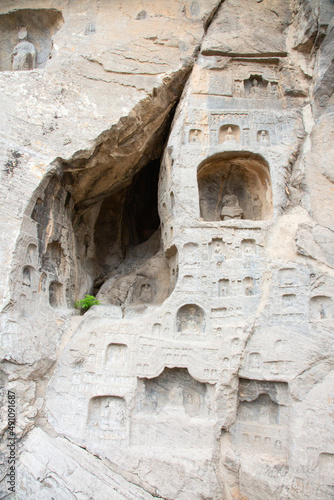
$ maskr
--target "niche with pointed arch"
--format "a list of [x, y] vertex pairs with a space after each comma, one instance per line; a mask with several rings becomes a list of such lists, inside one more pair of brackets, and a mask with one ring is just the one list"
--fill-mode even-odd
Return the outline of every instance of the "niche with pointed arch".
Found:
[[271, 218], [273, 209], [271, 180], [269, 166], [267, 162], [262, 156], [248, 152], [226, 152], [212, 156], [201, 163], [198, 168], [197, 175], [199, 195], [200, 217], [206, 221], [238, 219], [255, 220], [266, 220]]

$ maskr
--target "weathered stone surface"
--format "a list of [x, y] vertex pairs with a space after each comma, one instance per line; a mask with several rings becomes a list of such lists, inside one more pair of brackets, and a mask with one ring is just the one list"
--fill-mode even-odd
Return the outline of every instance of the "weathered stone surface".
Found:
[[[333, 96], [331, 84], [333, 3], [328, 0], [309, 2], [269, 1], [127, 1], [59, 2], [35, 0], [18, 2], [3, 0], [0, 9], [0, 127], [3, 215], [0, 221], [0, 267], [3, 277], [1, 321], [1, 436], [7, 436], [8, 389], [16, 395], [17, 466], [15, 495], [11, 495], [6, 479], [9, 468], [6, 438], [1, 443], [1, 498], [73, 498], [206, 500], [330, 500], [334, 490], [333, 374], [334, 342]], [[100, 302], [82, 316], [73, 303], [87, 294], [96, 294]], [[24, 45], [16, 47], [18, 32]]]
[[246, 4], [241, 0], [236, 1], [230, 0], [226, 0], [222, 5], [216, 18], [210, 27], [202, 45], [202, 53], [208, 55], [219, 54], [217, 55], [243, 56], [284, 55], [286, 51], [285, 39], [283, 33], [292, 17], [292, 13], [289, 7], [289, 2], [284, 0], [274, 0], [270, 2], [265, 1], [251, 0]]

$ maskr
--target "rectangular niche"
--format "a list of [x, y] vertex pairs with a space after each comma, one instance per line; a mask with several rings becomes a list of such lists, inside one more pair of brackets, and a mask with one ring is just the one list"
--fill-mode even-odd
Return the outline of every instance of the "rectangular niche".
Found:
[[115, 369], [119, 370], [123, 368], [123, 369], [127, 367], [128, 363], [128, 346], [125, 344], [115, 343], [111, 343], [106, 347], [105, 358], [105, 368], [112, 370]]
[[214, 406], [214, 386], [197, 381], [189, 373], [187, 369], [180, 368], [174, 369], [166, 368], [159, 377], [151, 379], [138, 379], [135, 408], [132, 416], [130, 441], [133, 446], [181, 449], [195, 448], [199, 453], [204, 449], [210, 448], [213, 444], [215, 419], [213, 410]]
[[[64, 22], [62, 14], [58, 9], [20, 9], [9, 13], [0, 15], [0, 71], [8, 71], [20, 69], [27, 70], [37, 68], [44, 68], [50, 56], [52, 49], [52, 38]], [[13, 64], [13, 60], [14, 48], [16, 55], [16, 69]], [[33, 60], [28, 61], [27, 56], [28, 52], [33, 55]], [[17, 62], [21, 58], [21, 64]]]
[[97, 396], [90, 399], [89, 403], [88, 412], [87, 428], [88, 432], [102, 439], [121, 439], [127, 437], [127, 407], [124, 398], [116, 396]]
[[267, 458], [287, 458], [288, 448], [289, 410], [288, 384], [280, 382], [265, 382], [261, 381], [240, 379], [238, 399], [238, 411], [236, 421], [231, 430], [232, 442], [234, 447], [240, 451]]

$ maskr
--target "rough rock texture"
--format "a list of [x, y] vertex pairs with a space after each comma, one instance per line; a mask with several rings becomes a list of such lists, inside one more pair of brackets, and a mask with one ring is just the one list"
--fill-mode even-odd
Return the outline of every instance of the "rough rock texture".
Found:
[[[265, 500], [328, 500], [334, 497], [334, 329], [334, 159], [333, 143], [334, 3], [330, 0], [146, 1], [2, 0], [0, 8], [0, 128], [2, 216], [0, 221], [1, 317], [1, 452], [0, 498], [76, 499]], [[7, 390], [16, 394], [16, 493], [8, 491]], [[81, 316], [73, 303], [87, 294], [97, 295], [100, 303]]]

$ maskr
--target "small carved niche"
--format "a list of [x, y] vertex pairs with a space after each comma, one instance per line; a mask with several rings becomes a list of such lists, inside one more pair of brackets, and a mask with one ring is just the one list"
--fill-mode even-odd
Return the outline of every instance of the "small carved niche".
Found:
[[36, 202], [31, 215], [31, 218], [35, 221], [39, 223], [41, 222], [43, 216], [44, 202], [41, 198], [37, 198]]
[[249, 79], [244, 80], [244, 84], [245, 94], [247, 97], [258, 98], [266, 97], [267, 93], [268, 82], [267, 82], [259, 75], [251, 75]]
[[254, 295], [254, 279], [251, 277], [247, 277], [243, 279], [244, 287], [244, 292], [246, 296], [250, 296]]
[[268, 131], [266, 130], [259, 130], [257, 133], [257, 142], [258, 142], [260, 146], [269, 146], [270, 144], [270, 136]]
[[42, 258], [42, 266], [43, 270], [48, 272], [56, 276], [63, 275], [65, 271], [65, 266], [66, 266], [64, 253], [60, 243], [58, 241], [54, 241], [49, 243], [47, 247], [46, 251]]
[[235, 80], [234, 83], [233, 96], [236, 97], [244, 97], [244, 81], [242, 80]]
[[26, 287], [31, 287], [33, 283], [32, 284], [33, 278], [34, 268], [31, 266], [25, 266], [23, 269], [23, 277], [22, 281], [23, 285], [28, 286]]
[[112, 396], [99, 396], [90, 398], [88, 412], [88, 419], [87, 423], [88, 427], [100, 429], [102, 431], [111, 431], [124, 430], [126, 426], [127, 414], [126, 403], [123, 397]]
[[191, 129], [189, 132], [189, 143], [194, 144], [198, 144], [202, 142], [203, 133], [202, 132], [200, 129]]
[[219, 130], [219, 143], [224, 143], [224, 145], [231, 145], [231, 146], [235, 145], [240, 142], [240, 127], [236, 125], [230, 124], [226, 125], [222, 125]]
[[310, 319], [314, 321], [332, 319], [333, 317], [333, 301], [330, 297], [322, 295], [323, 296], [315, 296], [310, 299], [309, 303], [310, 315]]
[[177, 313], [177, 331], [183, 333], [204, 333], [205, 329], [205, 316], [204, 312], [202, 308], [195, 304], [186, 304], [179, 309]]
[[37, 261], [37, 252], [38, 254], [37, 246], [34, 244], [29, 244], [27, 248], [26, 255], [26, 263], [33, 266], [36, 265]]
[[187, 243], [183, 246], [185, 263], [189, 264], [193, 264], [199, 261], [199, 249], [198, 244], [190, 242], [188, 243]]
[[49, 301], [50, 305], [54, 308], [58, 308], [63, 306], [64, 302], [64, 297], [63, 284], [59, 282], [53, 281], [52, 281], [49, 286]]
[[297, 298], [295, 294], [286, 294], [282, 295], [282, 304], [283, 310], [287, 311], [294, 311], [296, 310], [297, 302]]
[[324, 477], [326, 481], [334, 482], [334, 453], [330, 453], [324, 452], [319, 454], [318, 461], [319, 471], [320, 475]]
[[128, 346], [125, 344], [116, 343], [112, 343], [107, 346], [105, 356], [105, 364], [107, 368], [124, 368], [127, 364], [128, 359], [127, 358], [127, 352]]
[[160, 323], [155, 323], [153, 326], [152, 331], [152, 335], [158, 337], [162, 336], [161, 335], [162, 327]]
[[253, 239], [244, 239], [243, 241], [242, 239], [241, 245], [242, 253], [246, 255], [249, 255], [256, 254], [257, 247], [256, 245], [256, 241]]
[[19, 9], [10, 13], [0, 15], [0, 71], [23, 70], [30, 70], [36, 68], [44, 68], [51, 55], [52, 49], [52, 38], [64, 23], [62, 13], [56, 9]]
[[261, 369], [262, 365], [262, 357], [260, 353], [256, 352], [253, 352], [248, 355], [248, 359], [247, 368], [251, 371], [257, 371]]
[[214, 240], [213, 238], [209, 245], [211, 258], [213, 260], [219, 261], [223, 261], [225, 257], [225, 255], [226, 249], [225, 244], [221, 238], [215, 238]]
[[230, 293], [230, 281], [227, 279], [222, 279], [218, 281], [218, 296], [221, 297], [225, 297], [229, 295]]
[[243, 152], [225, 152], [216, 155], [202, 162], [198, 168], [198, 180], [200, 211], [201, 219], [208, 221], [222, 220], [227, 221], [233, 219], [263, 220], [270, 219], [272, 215], [272, 200], [271, 181], [267, 162], [261, 156]]
[[134, 282], [133, 287], [131, 299], [131, 303], [135, 305], [144, 304], [149, 304], [155, 302], [156, 288], [156, 281], [143, 276], [139, 276]]

